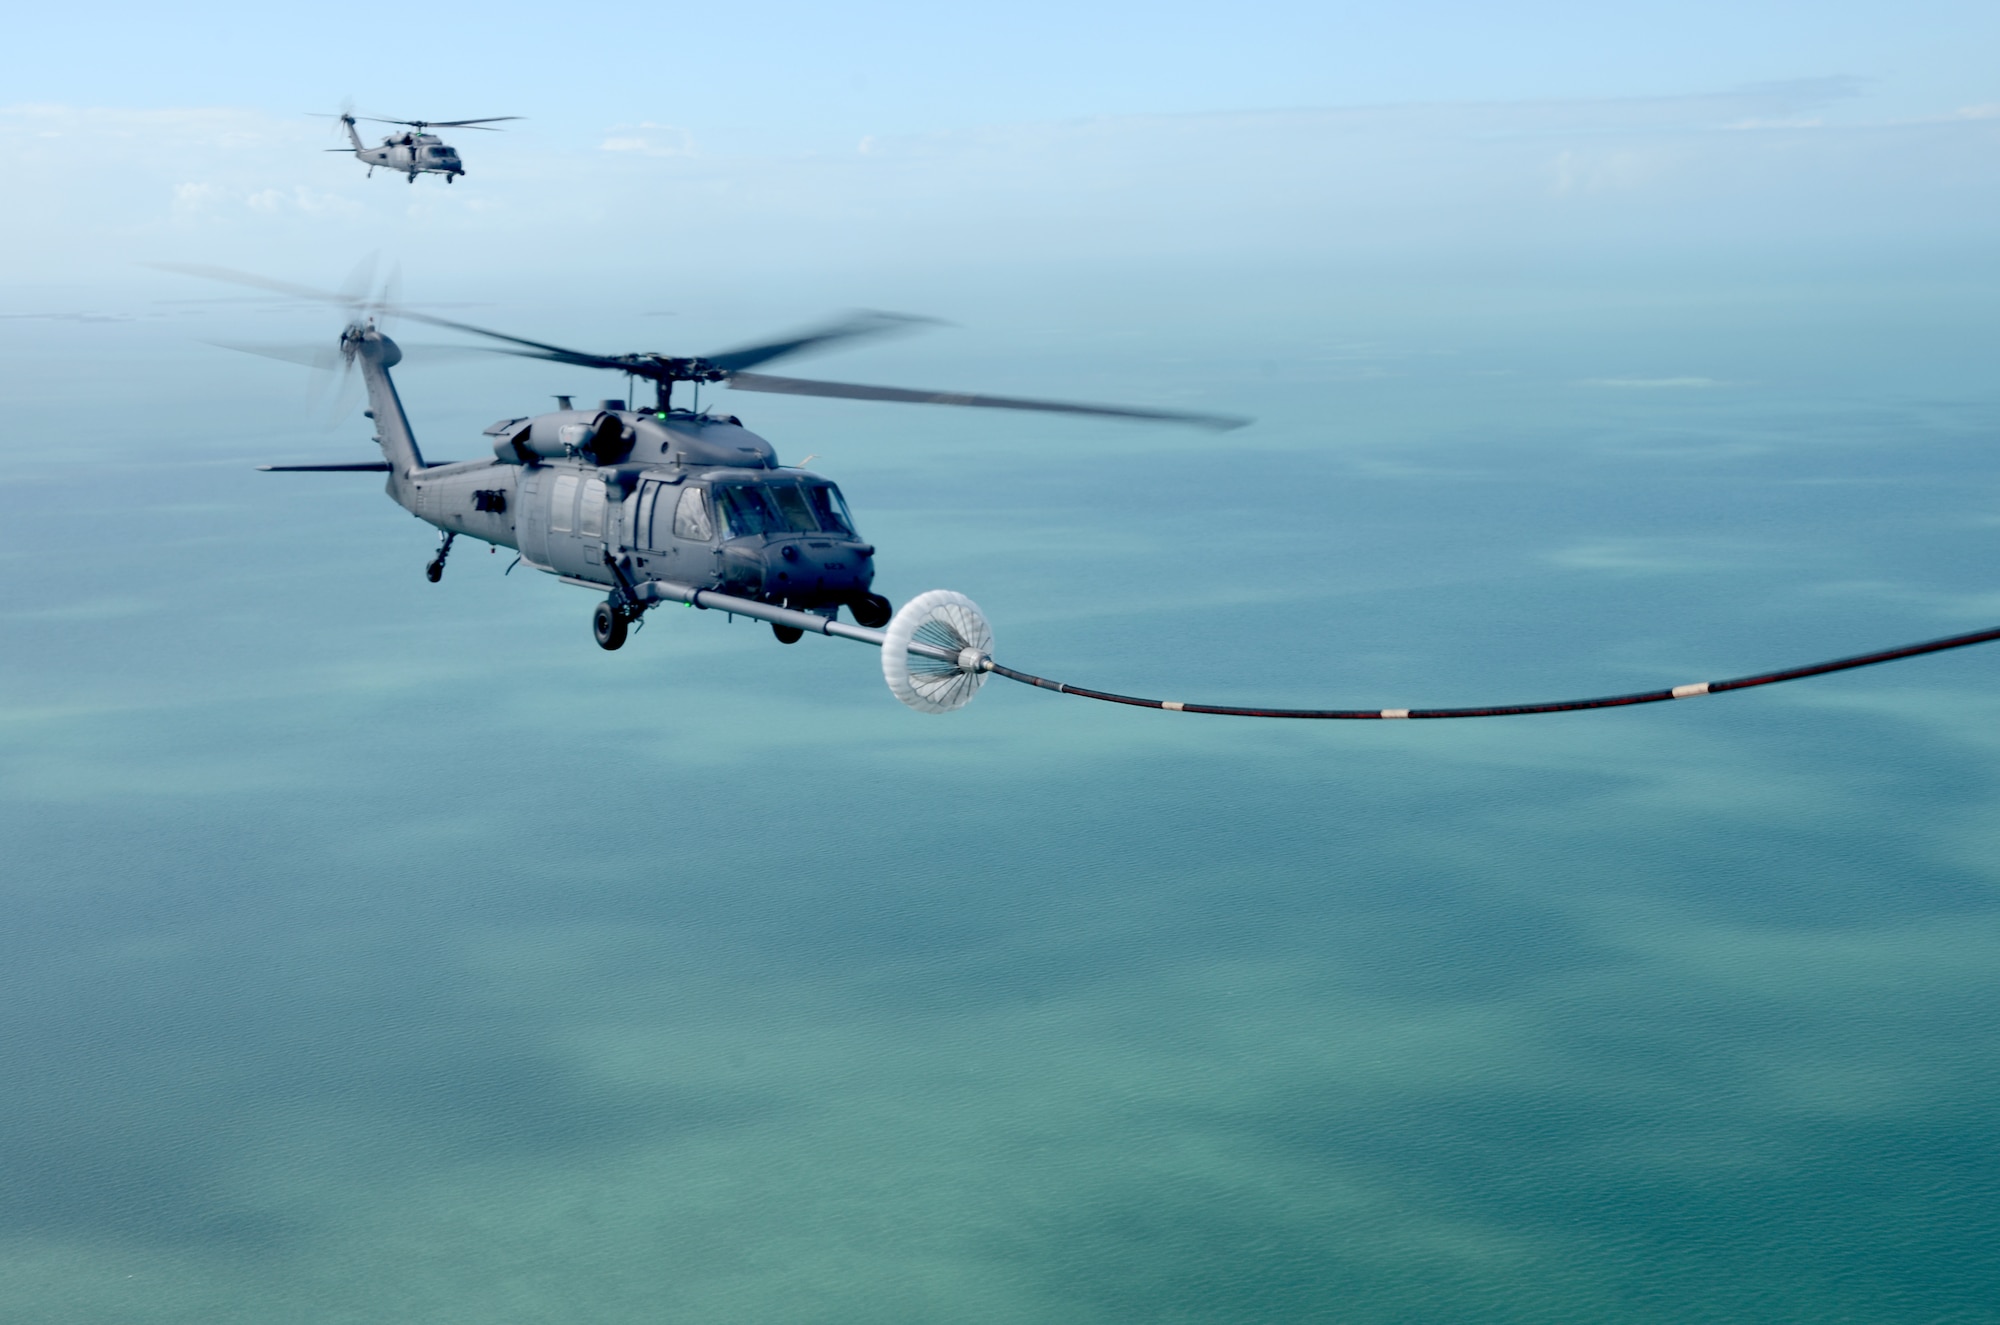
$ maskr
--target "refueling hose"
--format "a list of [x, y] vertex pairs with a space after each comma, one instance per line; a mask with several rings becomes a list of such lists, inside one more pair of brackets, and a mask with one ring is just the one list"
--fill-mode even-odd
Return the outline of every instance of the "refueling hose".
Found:
[[1654, 703], [1774, 684], [2000, 640], [1999, 627], [1825, 662], [1731, 679], [1678, 686], [1666, 689], [1594, 698], [1527, 704], [1456, 708], [1363, 710], [1258, 708], [1156, 700], [1102, 692], [1060, 683], [992, 663], [990, 672], [1036, 687], [1102, 701], [1140, 707], [1225, 716], [1329, 720], [1469, 718], [1553, 713]]

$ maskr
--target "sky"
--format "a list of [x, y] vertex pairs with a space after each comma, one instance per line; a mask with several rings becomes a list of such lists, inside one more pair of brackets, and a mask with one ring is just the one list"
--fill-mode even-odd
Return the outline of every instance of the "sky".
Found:
[[[1065, 263], [1307, 264], [1489, 275], [1514, 263], [1753, 260], [1853, 265], [1972, 261], [2000, 211], [1993, 164], [2000, 145], [2000, 10], [1976, 3], [1591, 5], [1547, 2], [1516, 5], [1195, 5], [761, 6], [751, 15], [657, 6], [595, 7], [586, 21], [560, 7], [425, 5], [384, 17], [260, 6], [34, 8], [13, 20], [0, 65], [0, 166], [29, 205], [0, 216], [9, 311], [37, 312], [82, 290], [169, 296], [135, 261], [212, 261], [331, 281], [384, 242], [426, 273], [423, 293], [441, 298], [546, 284], [545, 294], [664, 267], [685, 287], [742, 293], [746, 271], [806, 277]], [[347, 99], [377, 116], [524, 116], [503, 133], [455, 133], [471, 174], [454, 187], [365, 177], [322, 118]]]

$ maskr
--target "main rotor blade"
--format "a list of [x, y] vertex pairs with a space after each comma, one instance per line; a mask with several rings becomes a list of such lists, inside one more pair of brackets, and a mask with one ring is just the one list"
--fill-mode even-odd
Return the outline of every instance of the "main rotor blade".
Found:
[[933, 404], [1113, 417], [1144, 421], [1187, 424], [1219, 431], [1231, 430], [1245, 426], [1252, 420], [1235, 416], [1049, 401], [968, 393], [927, 391], [792, 378], [750, 373], [732, 373], [726, 381], [731, 388], [751, 391], [901, 403]]
[[623, 371], [625, 366], [614, 358], [565, 348], [399, 307], [391, 309], [396, 315], [408, 319], [522, 346], [542, 352], [528, 357], [541, 357], [581, 366], [613, 368]]
[[419, 312], [403, 306], [383, 304], [371, 305], [345, 294], [326, 291], [229, 269], [199, 264], [149, 263], [154, 268], [342, 306], [352, 309], [372, 308], [412, 320], [506, 342], [543, 352], [529, 357], [547, 357], [559, 362], [624, 371], [625, 365], [607, 357], [581, 352]]
[[[206, 343], [216, 347], [328, 371], [340, 366], [341, 356], [337, 347], [328, 343], [258, 342], [210, 342]], [[484, 347], [445, 344], [397, 342], [405, 361], [441, 362], [467, 359], [493, 352]]]
[[360, 302], [346, 295], [276, 280], [230, 269], [198, 264], [166, 263], [146, 263], [152, 268], [259, 289], [274, 293], [357, 308]]
[[926, 324], [941, 324], [941, 320], [927, 317], [864, 310], [837, 322], [798, 333], [782, 341], [740, 348], [703, 357], [706, 363], [725, 372], [734, 372], [839, 341], [888, 334]]
[[523, 119], [517, 116], [490, 117], [457, 121], [418, 121], [385, 117], [359, 116], [355, 118], [372, 122], [396, 124], [412, 127], [475, 127], [483, 124]]
[[[702, 368], [720, 370], [728, 386], [747, 391], [898, 403], [911, 403], [1057, 413], [1183, 424], [1221, 431], [1244, 427], [1251, 420], [1238, 416], [864, 385], [741, 372], [742, 368], [844, 339], [879, 334], [935, 320], [915, 316], [870, 312], [782, 341], [730, 351], [692, 362]], [[497, 341], [516, 348], [489, 351], [581, 367], [626, 373], [661, 381], [665, 365], [654, 363], [651, 355], [606, 356], [571, 349], [343, 293], [333, 293], [224, 268], [193, 264], [153, 263], [155, 268], [343, 306], [358, 312], [388, 314]]]
[[[637, 367], [623, 360], [552, 347], [532, 349], [512, 349], [496, 346], [484, 347], [466, 347], [477, 353], [501, 354], [588, 368], [626, 373], [636, 376], [644, 376], [643, 366]], [[499, 336], [499, 333], [479, 332], [478, 334]], [[476, 330], [468, 327], [463, 330]], [[516, 338], [500, 337], [511, 340]]]

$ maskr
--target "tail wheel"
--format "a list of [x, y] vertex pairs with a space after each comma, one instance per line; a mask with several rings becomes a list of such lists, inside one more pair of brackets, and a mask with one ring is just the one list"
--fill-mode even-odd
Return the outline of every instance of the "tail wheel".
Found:
[[[992, 631], [976, 604], [960, 593], [934, 589], [913, 599], [894, 614], [885, 635], [881, 653], [885, 680], [899, 701], [923, 713], [945, 713], [965, 706], [985, 682], [993, 643]], [[912, 651], [913, 643], [951, 652], [951, 660]]]
[[620, 648], [626, 640], [628, 632], [628, 622], [626, 616], [617, 610], [608, 602], [599, 602], [593, 613], [593, 632], [597, 643], [604, 650], [611, 651]]

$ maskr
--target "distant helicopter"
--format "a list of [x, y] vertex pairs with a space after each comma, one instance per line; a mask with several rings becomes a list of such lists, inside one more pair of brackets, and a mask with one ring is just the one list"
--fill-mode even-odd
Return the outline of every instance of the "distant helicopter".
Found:
[[[1233, 429], [1249, 422], [1233, 416], [894, 388], [773, 376], [746, 371], [763, 363], [925, 321], [881, 313], [863, 314], [788, 338], [707, 356], [586, 353], [413, 311], [218, 268], [160, 263], [166, 269], [347, 306], [351, 314], [337, 345], [347, 367], [361, 370], [382, 461], [259, 466], [272, 472], [385, 472], [390, 498], [441, 533], [426, 576], [437, 583], [456, 538], [463, 535], [519, 551], [519, 561], [569, 584], [605, 593], [592, 610], [592, 631], [601, 649], [617, 650], [650, 607], [669, 601], [766, 621], [786, 645], [810, 632], [879, 646], [885, 682], [900, 701], [923, 713], [962, 708], [992, 674], [1056, 692], [1135, 707], [1224, 716], [1309, 719], [1428, 719], [1540, 714], [1649, 704], [1761, 686], [2000, 640], [1998, 628], [1735, 679], [1584, 699], [1457, 708], [1280, 709], [1148, 699], [1072, 686], [1000, 665], [992, 656], [993, 632], [975, 603], [955, 591], [931, 590], [896, 608], [872, 590], [876, 548], [863, 540], [838, 486], [813, 471], [780, 465], [774, 448], [731, 415], [673, 405], [676, 384], [722, 383], [734, 389], [837, 398], [1065, 413]], [[504, 343], [500, 353], [620, 373], [655, 383], [657, 399], [649, 410], [612, 398], [581, 410], [560, 396], [556, 412], [502, 419], [488, 428], [493, 457], [445, 464], [424, 460], [389, 374], [403, 351], [375, 326], [375, 315], [390, 313]]]
[[[351, 110], [344, 110], [336, 117], [350, 139], [351, 147], [326, 150], [352, 154], [369, 166], [369, 176], [377, 166], [405, 173], [412, 184], [420, 173], [441, 173], [449, 184], [465, 172], [457, 151], [426, 130], [435, 127], [470, 128], [492, 131], [485, 126], [522, 117], [510, 116], [440, 122], [357, 117]], [[369, 147], [362, 140], [356, 128], [357, 118], [383, 123], [408, 126], [403, 133], [386, 136], [379, 147]]]

